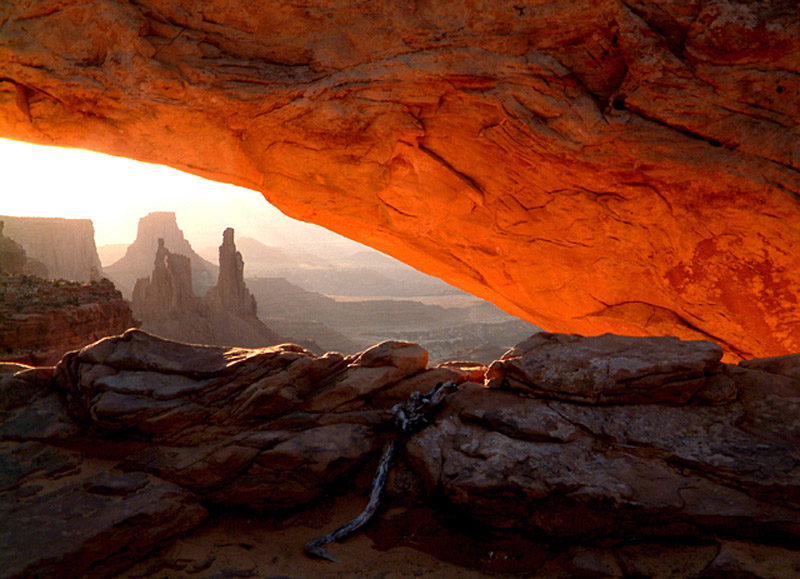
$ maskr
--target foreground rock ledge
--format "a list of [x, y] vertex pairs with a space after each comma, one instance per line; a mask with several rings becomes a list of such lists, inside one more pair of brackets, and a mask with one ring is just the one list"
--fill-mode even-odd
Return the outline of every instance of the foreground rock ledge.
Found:
[[[291, 343], [259, 350], [181, 344], [134, 329], [66, 355], [55, 368], [0, 367], [0, 506], [5, 532], [0, 533], [0, 576], [111, 576], [141, 560], [144, 554], [170, 545], [215, 512], [205, 530], [226, 524], [219, 514], [237, 506], [247, 516], [247, 527], [264, 533], [267, 515], [293, 516], [296, 522], [322, 516], [326, 497], [365, 487], [390, 428], [391, 406], [446, 379], [460, 383], [434, 422], [410, 439], [390, 475], [385, 503], [391, 505], [368, 530], [375, 549], [413, 547], [449, 561], [450, 577], [461, 564], [482, 571], [512, 571], [542, 576], [661, 576], [714, 577], [731, 572], [750, 577], [792, 577], [800, 571], [800, 459], [800, 357], [768, 358], [737, 366], [721, 363], [722, 350], [711, 342], [683, 342], [673, 338], [536, 334], [485, 370], [485, 383], [469, 382], [480, 376], [473, 364], [428, 368], [426, 351], [411, 342], [385, 342], [348, 358], [332, 352], [318, 357]], [[171, 563], [188, 573], [228, 573], [208, 554], [213, 545]], [[273, 575], [280, 570], [273, 555], [257, 559], [254, 574]], [[299, 556], [307, 538], [288, 548]], [[331, 547], [347, 554], [348, 543]]]
[[316, 223], [370, 245], [486, 299], [549, 330], [595, 334], [607, 332], [715, 340], [731, 360], [800, 351], [800, 317], [795, 288], [800, 287], [800, 128], [800, 18], [794, 1], [748, 2], [698, 0], [686, 3], [593, 1], [477, 4], [380, 1], [356, 4], [333, 0], [298, 6], [275, 1], [230, 0], [188, 8], [176, 0], [74, 2], [13, 0], [0, 7], [0, 135], [34, 142], [82, 147], [176, 167], [207, 177], [256, 189], [289, 215]]

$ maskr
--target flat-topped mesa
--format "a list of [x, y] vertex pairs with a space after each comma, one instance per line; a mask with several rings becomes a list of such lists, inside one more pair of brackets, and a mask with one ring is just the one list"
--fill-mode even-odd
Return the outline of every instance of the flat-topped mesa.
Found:
[[48, 278], [84, 282], [101, 280], [103, 273], [94, 238], [94, 226], [90, 219], [73, 219], [50, 217], [34, 217], [0, 216], [0, 220], [4, 222], [3, 235], [15, 241], [25, 250], [27, 262], [26, 273]]
[[255, 317], [257, 313], [257, 305], [254, 297], [247, 288], [244, 282], [244, 262], [241, 254], [236, 248], [234, 240], [234, 229], [229, 227], [223, 233], [223, 241], [219, 248], [219, 272], [217, 285], [209, 290], [206, 297], [206, 301], [212, 310], [223, 311], [228, 311], [235, 314], [248, 317]]
[[691, 2], [562, 0], [477, 2], [473, 3], [321, 0], [313, 3], [237, 0], [189, 4], [179, 0], [98, 0], [92, 3], [12, 0], [3, 4], [0, 33], [0, 135], [27, 141], [81, 147], [172, 166], [206, 177], [256, 189], [287, 215], [318, 224], [373, 247], [489, 301], [549, 331], [585, 334], [674, 335], [686, 340], [714, 339], [730, 360], [800, 352], [800, 251], [800, 21], [795, 0], [764, 2], [697, 0]]
[[188, 257], [191, 262], [191, 288], [196, 295], [202, 295], [213, 285], [216, 274], [216, 267], [199, 256], [185, 238], [183, 232], [178, 226], [175, 212], [152, 212], [139, 219], [136, 239], [127, 249], [123, 257], [104, 270], [126, 297], [130, 297], [134, 286], [138, 279], [151, 275], [153, 267], [153, 255], [158, 251], [159, 239], [163, 239], [165, 247], [175, 254]]

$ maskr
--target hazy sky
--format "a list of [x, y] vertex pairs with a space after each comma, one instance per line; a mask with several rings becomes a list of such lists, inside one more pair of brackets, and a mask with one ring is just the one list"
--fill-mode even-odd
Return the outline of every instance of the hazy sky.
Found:
[[291, 220], [266, 202], [259, 192], [207, 180], [169, 168], [83, 150], [48, 147], [0, 139], [0, 215], [61, 217], [93, 219], [97, 246], [120, 243], [129, 244], [134, 240], [139, 218], [153, 211], [174, 211], [185, 236], [196, 250], [219, 245], [223, 229], [229, 226], [236, 228], [236, 237], [249, 236], [268, 244], [284, 244], [294, 238], [299, 246], [306, 246], [311, 239], [319, 243], [335, 244], [344, 243], [339, 237], [319, 227]]

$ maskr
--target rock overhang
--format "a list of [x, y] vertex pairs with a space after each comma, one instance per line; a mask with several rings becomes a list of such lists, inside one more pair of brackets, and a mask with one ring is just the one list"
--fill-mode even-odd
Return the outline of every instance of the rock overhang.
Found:
[[800, 21], [790, 1], [756, 5], [699, 1], [669, 8], [656, 3], [545, 2], [533, 7], [504, 1], [482, 9], [458, 5], [381, 2], [355, 6], [333, 0], [302, 9], [276, 2], [252, 4], [231, 0], [189, 10], [176, 0], [129, 3], [10, 3], [0, 18], [0, 135], [23, 140], [88, 148], [167, 165], [258, 190], [286, 214], [318, 224], [372, 246], [494, 303], [551, 331], [678, 336], [685, 339], [713, 339], [724, 348], [727, 360], [788, 353], [800, 350], [800, 257], [792, 248], [800, 247], [800, 97]]

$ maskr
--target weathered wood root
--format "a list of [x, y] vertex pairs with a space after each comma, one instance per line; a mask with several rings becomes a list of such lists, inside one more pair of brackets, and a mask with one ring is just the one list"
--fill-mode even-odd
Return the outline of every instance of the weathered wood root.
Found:
[[405, 438], [427, 425], [446, 395], [457, 390], [456, 384], [452, 381], [445, 383], [438, 383], [426, 396], [414, 391], [405, 405], [398, 404], [392, 410], [396, 431], [395, 437], [386, 444], [374, 477], [369, 500], [363, 511], [355, 518], [322, 537], [309, 541], [304, 548], [307, 555], [333, 562], [339, 562], [335, 557], [322, 548], [326, 544], [338, 541], [350, 535], [369, 522], [377, 511], [395, 452], [399, 444], [404, 442]]

